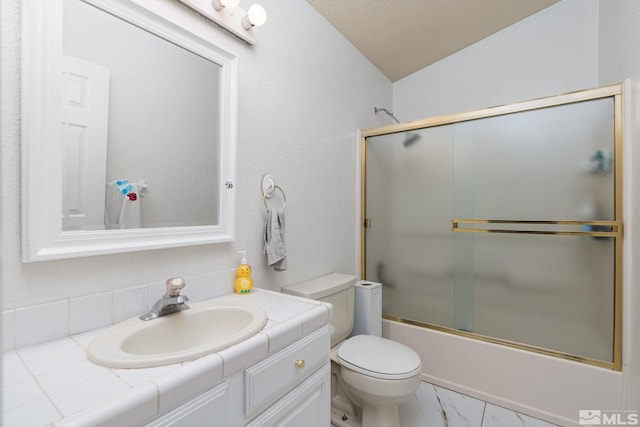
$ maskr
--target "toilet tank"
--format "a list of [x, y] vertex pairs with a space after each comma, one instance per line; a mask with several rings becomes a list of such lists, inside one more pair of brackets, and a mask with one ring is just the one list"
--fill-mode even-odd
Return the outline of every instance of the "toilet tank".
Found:
[[331, 346], [335, 345], [349, 336], [353, 328], [354, 316], [354, 287], [356, 280], [355, 276], [338, 273], [334, 273], [323, 276], [303, 282], [282, 287], [282, 293], [294, 295], [310, 299], [331, 303], [333, 307], [333, 317], [330, 323], [334, 328], [331, 338]]

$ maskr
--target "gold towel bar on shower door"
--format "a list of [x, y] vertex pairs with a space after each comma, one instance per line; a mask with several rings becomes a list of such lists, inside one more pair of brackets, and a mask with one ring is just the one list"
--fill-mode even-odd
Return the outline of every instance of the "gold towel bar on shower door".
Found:
[[[508, 220], [486, 219], [452, 219], [452, 232], [459, 232], [503, 233], [524, 234], [534, 234], [576, 236], [605, 237], [618, 237], [620, 233], [619, 221], [585, 221], [563, 220], [552, 221], [550, 220]], [[512, 228], [492, 228], [489, 224], [498, 224], [516, 226], [530, 226], [530, 229]], [[581, 229], [568, 230], [560, 226], [565, 226], [580, 227]]]

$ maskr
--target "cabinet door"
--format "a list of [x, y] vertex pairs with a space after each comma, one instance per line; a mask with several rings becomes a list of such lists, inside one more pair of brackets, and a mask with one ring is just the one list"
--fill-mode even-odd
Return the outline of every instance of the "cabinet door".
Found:
[[331, 387], [330, 364], [327, 363], [309, 378], [248, 424], [247, 427], [269, 427], [273, 426], [284, 427], [326, 427], [330, 425], [330, 391]]
[[229, 385], [229, 381], [225, 382], [214, 388], [191, 400], [148, 424], [147, 427], [192, 427], [196, 426], [201, 427], [207, 426], [216, 427], [229, 427], [229, 412], [230, 402]]
[[245, 371], [245, 387], [246, 391], [245, 410], [245, 415], [250, 418], [256, 415], [301, 383], [319, 368], [328, 363], [329, 359], [330, 339], [330, 327], [325, 326], [250, 368]]

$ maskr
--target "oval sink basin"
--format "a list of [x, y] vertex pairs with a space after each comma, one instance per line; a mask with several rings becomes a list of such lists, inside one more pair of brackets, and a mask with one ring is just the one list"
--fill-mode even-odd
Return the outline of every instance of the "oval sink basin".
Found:
[[87, 353], [89, 360], [103, 366], [117, 368], [140, 368], [157, 366], [187, 361], [218, 351], [238, 343], [252, 336], [262, 329], [267, 320], [266, 314], [260, 307], [249, 305], [215, 305], [207, 301], [192, 304], [190, 309], [171, 314], [148, 321], [133, 318], [109, 328], [94, 338], [88, 346]]

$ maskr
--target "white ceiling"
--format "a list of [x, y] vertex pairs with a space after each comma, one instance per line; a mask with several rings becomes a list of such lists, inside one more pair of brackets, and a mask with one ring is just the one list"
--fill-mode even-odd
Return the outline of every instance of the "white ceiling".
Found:
[[555, 3], [560, 0], [306, 0], [310, 4], [390, 79], [394, 82], [495, 33]]

